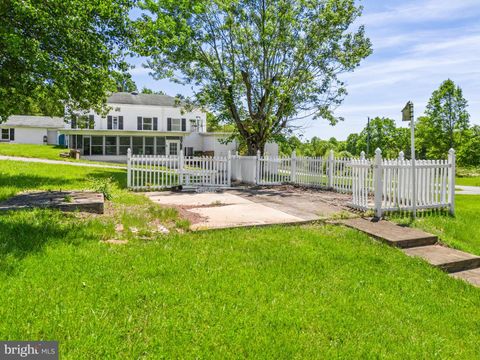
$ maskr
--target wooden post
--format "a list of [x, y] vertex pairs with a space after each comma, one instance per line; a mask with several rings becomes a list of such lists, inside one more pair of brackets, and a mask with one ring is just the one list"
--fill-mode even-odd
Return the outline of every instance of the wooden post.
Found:
[[456, 156], [455, 151], [452, 147], [449, 151], [448, 156], [448, 161], [450, 166], [449, 169], [449, 187], [450, 195], [449, 193], [450, 201], [450, 214], [453, 216], [455, 213], [455, 192], [456, 160]]
[[382, 207], [383, 185], [382, 162], [382, 152], [378, 147], [375, 151], [374, 170], [375, 181], [374, 196], [374, 203], [375, 217], [381, 220], [382, 214]]
[[327, 186], [330, 188], [334, 187], [333, 186], [334, 167], [335, 158], [334, 155], [334, 151], [332, 150], [330, 150], [328, 161], [328, 181]]
[[294, 150], [291, 155], [291, 178], [290, 182], [293, 183], [297, 182], [296, 181], [296, 154], [295, 150]]
[[231, 152], [229, 149], [227, 156], [227, 186], [230, 187], [231, 185], [231, 180], [232, 172], [231, 163], [232, 157]]
[[132, 184], [131, 167], [131, 150], [132, 149], [128, 148], [127, 153], [127, 187], [130, 188], [131, 188]]

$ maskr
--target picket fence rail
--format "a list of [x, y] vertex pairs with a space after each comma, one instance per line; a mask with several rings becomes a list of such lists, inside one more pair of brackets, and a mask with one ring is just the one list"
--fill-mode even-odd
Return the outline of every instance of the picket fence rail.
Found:
[[[336, 158], [332, 150], [327, 157], [297, 157], [294, 151], [291, 156], [261, 156], [259, 152], [254, 156], [229, 155], [222, 157], [186, 157], [182, 154], [174, 156], [132, 155], [129, 148], [127, 159], [127, 179], [128, 187], [134, 190], [157, 190], [170, 187], [181, 186], [198, 188], [202, 187], [223, 188], [231, 186], [231, 181], [235, 181], [255, 185], [271, 186], [288, 184], [329, 189], [352, 194], [351, 207], [363, 211], [373, 210], [378, 218], [386, 212], [399, 211], [414, 211], [424, 209], [448, 208], [454, 214], [455, 166], [455, 151], [450, 150], [447, 160], [417, 160], [414, 168], [410, 160], [406, 160], [402, 151], [397, 159], [383, 159], [380, 148], [376, 150], [374, 160], [366, 159], [363, 152], [359, 158]], [[416, 191], [413, 190], [413, 174], [415, 174]]]

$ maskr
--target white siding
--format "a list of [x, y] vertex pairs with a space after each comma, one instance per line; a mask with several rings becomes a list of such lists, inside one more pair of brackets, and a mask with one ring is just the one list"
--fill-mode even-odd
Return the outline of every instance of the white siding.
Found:
[[47, 129], [37, 128], [30, 128], [26, 127], [24, 128], [16, 127], [15, 130], [15, 140], [11, 143], [30, 144], [44, 144], [43, 140], [44, 136], [47, 136]]
[[[158, 131], [165, 132], [167, 131], [167, 118], [171, 118], [186, 119], [186, 132], [195, 131], [191, 127], [190, 120], [196, 120], [197, 116], [199, 117], [202, 124], [200, 131], [205, 131], [206, 123], [206, 113], [199, 110], [193, 110], [192, 112], [182, 113], [182, 108], [144, 105], [116, 104], [108, 104], [111, 109], [108, 115], [115, 116], [123, 116], [123, 130], [137, 131], [137, 117], [158, 118]], [[107, 117], [103, 117], [91, 111], [88, 115], [94, 115], [95, 123], [95, 130], [108, 130]], [[71, 129], [70, 124], [65, 127]]]
[[51, 145], [57, 145], [58, 143], [58, 131], [56, 130], [48, 130], [47, 132], [48, 140], [48, 144]]

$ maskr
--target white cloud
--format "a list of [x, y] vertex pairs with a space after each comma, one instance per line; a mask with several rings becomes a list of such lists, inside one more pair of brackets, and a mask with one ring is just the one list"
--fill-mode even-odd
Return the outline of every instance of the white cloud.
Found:
[[452, 20], [471, 17], [476, 13], [480, 12], [479, 0], [427, 0], [425, 1], [415, 1], [406, 3], [399, 6], [391, 7], [386, 10], [365, 15], [359, 19], [360, 23], [373, 27], [396, 24], [423, 23], [430, 21]]

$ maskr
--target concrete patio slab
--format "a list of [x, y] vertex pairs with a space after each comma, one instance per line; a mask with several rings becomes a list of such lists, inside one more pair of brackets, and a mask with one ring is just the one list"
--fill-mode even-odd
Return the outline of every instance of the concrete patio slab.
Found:
[[249, 188], [228, 190], [228, 192], [253, 202], [261, 204], [273, 209], [279, 210], [306, 220], [317, 220], [323, 218], [328, 218], [343, 211], [349, 211], [346, 206], [350, 199], [348, 195], [326, 191], [296, 188], [289, 186], [285, 186], [279, 189], [267, 188]]
[[191, 207], [200, 206], [226, 205], [237, 204], [246, 204], [251, 202], [241, 197], [226, 192], [218, 193], [206, 193], [184, 192], [152, 192], [146, 194], [151, 200], [163, 205], [168, 205], [187, 206]]
[[219, 192], [202, 193], [186, 192], [151, 192], [146, 194], [151, 200], [159, 204], [178, 208], [184, 217], [190, 220], [192, 230], [274, 224], [301, 223], [318, 220], [345, 210], [340, 204], [346, 203], [349, 196], [336, 193], [308, 190], [286, 186], [281, 188], [242, 188], [230, 189]]
[[201, 216], [204, 220], [190, 226], [193, 230], [225, 228], [260, 225], [279, 224], [305, 222], [305, 219], [300, 218], [275, 209], [270, 208], [263, 205], [250, 202], [251, 203], [238, 204], [222, 206], [194, 208], [189, 210]]

